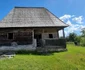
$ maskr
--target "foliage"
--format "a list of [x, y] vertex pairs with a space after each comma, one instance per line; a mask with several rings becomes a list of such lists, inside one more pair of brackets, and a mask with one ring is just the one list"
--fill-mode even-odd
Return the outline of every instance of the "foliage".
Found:
[[85, 28], [84, 28], [80, 31], [82, 32], [82, 36], [85, 37]]
[[75, 45], [80, 45], [81, 37], [82, 36], [76, 36], [78, 35], [74, 33], [70, 33], [68, 37], [66, 37], [67, 42], [74, 42]]
[[84, 27], [81, 31], [82, 33], [81, 37], [81, 41], [80, 42], [82, 46], [85, 46], [85, 29]]
[[71, 44], [68, 44], [67, 47], [68, 51], [64, 52], [58, 52], [58, 53], [56, 52], [49, 55], [40, 55], [26, 54], [21, 55], [23, 54], [17, 54], [14, 58], [8, 59], [0, 59], [0, 70], [85, 70], [85, 47], [78, 46], [78, 47]]
[[77, 35], [74, 33], [70, 33], [68, 37], [67, 36], [67, 41], [69, 41], [74, 42]]
[[76, 36], [75, 38], [75, 42], [80, 43], [81, 39], [81, 36]]
[[80, 44], [81, 42], [81, 46], [85, 46], [85, 37], [82, 37], [81, 40]]

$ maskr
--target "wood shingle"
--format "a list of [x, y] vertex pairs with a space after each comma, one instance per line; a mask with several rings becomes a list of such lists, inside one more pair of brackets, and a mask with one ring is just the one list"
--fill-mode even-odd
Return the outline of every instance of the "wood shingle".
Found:
[[0, 23], [0, 28], [4, 28], [7, 27], [5, 28], [16, 27], [67, 27], [68, 25], [63, 22], [58, 18], [50, 12], [50, 11], [43, 7], [15, 7], [15, 8], [11, 10], [11, 11]]

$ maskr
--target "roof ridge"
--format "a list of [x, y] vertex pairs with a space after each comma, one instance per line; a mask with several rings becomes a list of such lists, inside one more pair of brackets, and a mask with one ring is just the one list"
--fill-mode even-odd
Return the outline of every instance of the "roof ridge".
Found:
[[46, 8], [44, 7], [27, 7], [17, 6], [13, 7], [16, 8]]

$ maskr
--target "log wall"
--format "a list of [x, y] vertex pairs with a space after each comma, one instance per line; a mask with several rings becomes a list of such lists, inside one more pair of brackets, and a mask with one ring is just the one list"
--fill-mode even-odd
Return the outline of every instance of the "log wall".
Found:
[[[30, 29], [0, 29], [0, 45], [11, 45], [12, 42], [15, 42], [20, 45], [23, 44], [32, 44], [32, 30]], [[13, 33], [13, 39], [8, 39], [8, 33]]]

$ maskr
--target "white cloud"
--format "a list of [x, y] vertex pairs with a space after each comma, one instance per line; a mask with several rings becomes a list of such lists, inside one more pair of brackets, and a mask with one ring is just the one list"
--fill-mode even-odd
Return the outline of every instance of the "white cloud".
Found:
[[65, 15], [60, 17], [61, 20], [64, 21], [69, 19], [73, 17], [74, 17], [74, 15], [70, 15], [66, 14]]
[[71, 19], [77, 23], [81, 23], [79, 24], [83, 23], [83, 16], [78, 16], [80, 17], [73, 17], [75, 18]]
[[[78, 32], [79, 33], [83, 27], [84, 29], [85, 27], [84, 23], [83, 25], [82, 22], [83, 24], [83, 18], [84, 20], [83, 16], [75, 17], [75, 15], [68, 15], [64, 14], [66, 15], [60, 17], [60, 19], [64, 21], [65, 23], [69, 25], [69, 27], [65, 28], [65, 35], [68, 36], [70, 34], [68, 33], [76, 32], [77, 33]], [[60, 36], [62, 34], [60, 30]], [[77, 21], [75, 23], [72, 21]]]
[[66, 28], [65, 31], [66, 36], [70, 35], [68, 34], [76, 31], [79, 31], [79, 25], [73, 25], [72, 23], [72, 25]]
[[[85, 25], [76, 24], [72, 24], [72, 25], [66, 28], [65, 29], [65, 36], [66, 36], [70, 35], [68, 34], [71, 33], [76, 32], [74, 33], [79, 32], [80, 32], [82, 28], [85, 28]], [[63, 35], [63, 33], [61, 29], [59, 32], [59, 37], [62, 37]]]
[[67, 19], [71, 18], [71, 15], [69, 15], [65, 14], [65, 15], [60, 17], [61, 20], [64, 21]]
[[80, 25], [80, 29], [81, 29], [85, 28], [85, 25]]
[[70, 26], [72, 26], [72, 24], [70, 20], [69, 20], [65, 23], [68, 24]]
[[85, 25], [77, 24], [72, 24], [72, 25], [66, 28], [65, 31], [66, 36], [70, 35], [69, 34], [69, 33], [76, 32], [80, 32], [82, 28], [85, 28]]
[[[83, 28], [85, 28], [85, 25], [81, 23], [84, 23], [83, 20], [84, 19], [83, 16], [75, 17], [75, 15], [71, 15], [67, 14], [69, 15], [66, 14], [65, 15], [60, 17], [61, 20], [65, 22], [65, 23], [69, 25], [69, 27], [65, 28], [65, 36], [66, 36], [70, 35], [68, 34], [74, 32], [78, 34], [81, 30]], [[62, 31], [61, 32], [60, 30], [59, 35], [62, 36]], [[73, 22], [74, 20], [75, 22], [76, 23]], [[80, 34], [81, 34], [81, 33], [80, 32]]]

